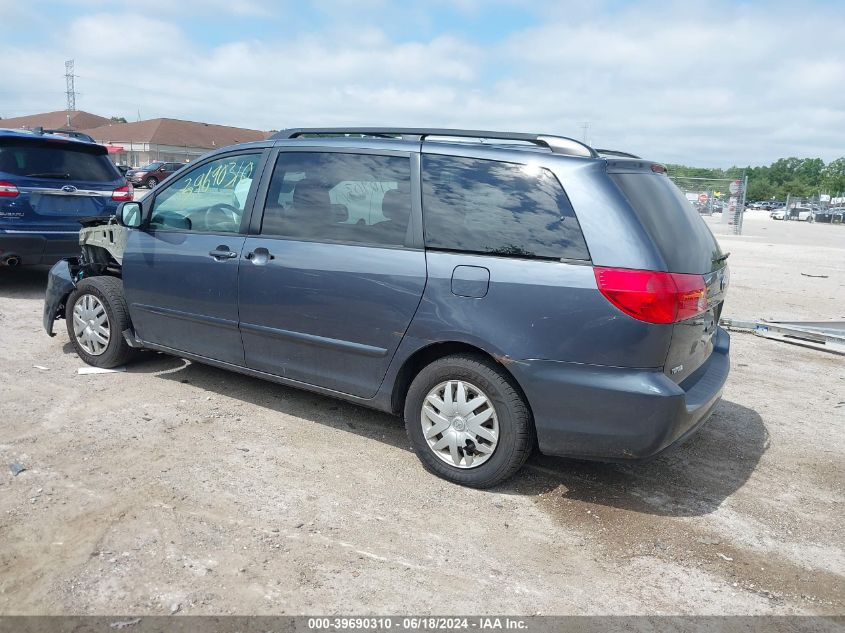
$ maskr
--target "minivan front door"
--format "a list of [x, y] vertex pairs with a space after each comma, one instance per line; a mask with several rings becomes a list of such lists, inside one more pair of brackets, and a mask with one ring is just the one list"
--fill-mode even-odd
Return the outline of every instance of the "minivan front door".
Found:
[[245, 238], [246, 215], [254, 191], [253, 178], [257, 173], [261, 157], [260, 153], [230, 155], [203, 163], [155, 194], [148, 226], [143, 230], [132, 231], [124, 254], [123, 267], [124, 287], [132, 321], [137, 335], [142, 341], [175, 350], [233, 364], [244, 365], [243, 350], [238, 325], [238, 264]]
[[364, 398], [374, 396], [421, 300], [426, 278], [425, 253], [418, 245], [419, 222], [410, 218], [419, 212], [419, 204], [412, 205], [409, 156], [321, 151], [317, 152], [281, 152], [274, 168], [258, 233], [247, 237], [240, 269], [240, 323], [247, 367]]

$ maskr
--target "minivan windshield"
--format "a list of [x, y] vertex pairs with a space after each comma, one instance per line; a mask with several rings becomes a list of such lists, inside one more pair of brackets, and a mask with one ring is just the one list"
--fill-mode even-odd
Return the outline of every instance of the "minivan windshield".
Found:
[[36, 142], [26, 141], [5, 142], [0, 145], [0, 173], [23, 177], [92, 182], [111, 182], [117, 180], [119, 176], [116, 170], [104, 153], [95, 152], [83, 145], [77, 146], [71, 143]]
[[622, 172], [609, 174], [630, 204], [665, 261], [669, 272], [699, 274], [706, 274], [726, 265], [719, 245], [709, 228], [696, 210], [674, 183], [666, 175], [640, 172]]

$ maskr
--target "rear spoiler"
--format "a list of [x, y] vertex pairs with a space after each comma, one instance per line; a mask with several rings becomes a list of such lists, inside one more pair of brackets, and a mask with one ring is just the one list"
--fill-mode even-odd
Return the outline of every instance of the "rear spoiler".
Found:
[[618, 150], [606, 149], [596, 149], [596, 152], [602, 157], [608, 158], [609, 157], [616, 157], [627, 158], [640, 159], [640, 157], [631, 153], [626, 152]]
[[668, 175], [665, 165], [651, 161], [644, 160], [639, 158], [622, 158], [618, 159], [607, 160], [607, 173], [650, 173]]
[[36, 145], [51, 144], [62, 144], [68, 149], [74, 151], [80, 151], [96, 155], [107, 155], [109, 150], [103, 145], [69, 136], [63, 136], [46, 132], [42, 135], [34, 134], [8, 136], [0, 135], [0, 146], [4, 146], [24, 144]]

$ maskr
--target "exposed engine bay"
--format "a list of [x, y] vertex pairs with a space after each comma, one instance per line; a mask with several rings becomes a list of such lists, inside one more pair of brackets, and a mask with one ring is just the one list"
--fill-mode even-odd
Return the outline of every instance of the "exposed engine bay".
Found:
[[119, 224], [115, 217], [94, 217], [81, 219], [82, 228], [79, 233], [79, 240], [81, 251], [80, 266], [83, 270], [87, 269], [88, 274], [102, 274], [110, 272], [119, 274], [129, 233], [129, 229]]

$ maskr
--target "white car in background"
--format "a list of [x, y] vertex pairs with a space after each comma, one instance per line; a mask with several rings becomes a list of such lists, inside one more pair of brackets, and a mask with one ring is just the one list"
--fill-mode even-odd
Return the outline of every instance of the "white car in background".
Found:
[[807, 207], [795, 207], [788, 210], [784, 219], [803, 221], [811, 222], [814, 221], [814, 210]]
[[770, 217], [775, 220], [784, 220], [786, 216], [786, 211], [784, 208], [780, 208], [770, 213]]

